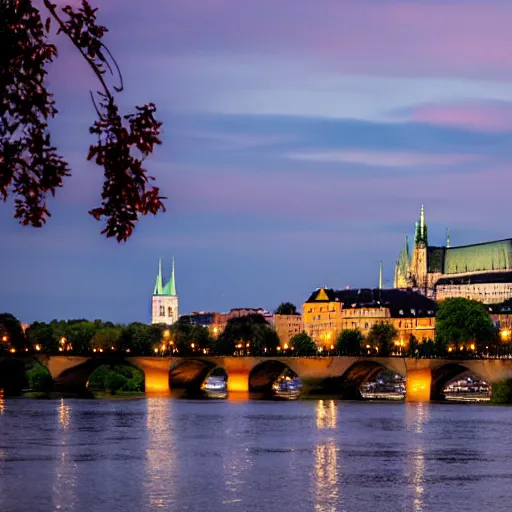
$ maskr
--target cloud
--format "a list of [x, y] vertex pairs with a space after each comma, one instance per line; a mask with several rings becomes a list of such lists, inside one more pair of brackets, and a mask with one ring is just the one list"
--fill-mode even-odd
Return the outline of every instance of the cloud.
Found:
[[476, 160], [479, 155], [457, 154], [439, 154], [423, 153], [364, 150], [344, 150], [340, 151], [330, 151], [302, 153], [300, 152], [288, 154], [288, 157], [294, 159], [320, 162], [347, 163], [366, 165], [380, 167], [404, 167], [447, 166]]
[[476, 103], [454, 104], [437, 104], [419, 105], [411, 109], [410, 118], [412, 121], [441, 126], [450, 126], [479, 131], [484, 132], [508, 132], [512, 131], [512, 103], [490, 103], [474, 102]]

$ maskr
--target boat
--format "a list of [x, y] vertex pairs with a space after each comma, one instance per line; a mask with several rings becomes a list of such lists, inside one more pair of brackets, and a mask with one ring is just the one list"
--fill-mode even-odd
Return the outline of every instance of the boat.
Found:
[[272, 393], [274, 398], [278, 399], [293, 400], [299, 398], [302, 387], [302, 383], [299, 377], [295, 377], [288, 375], [282, 375], [272, 384]]
[[206, 394], [208, 398], [215, 398], [222, 399], [227, 398], [227, 384], [226, 379], [222, 376], [209, 376], [205, 382], [202, 387], [202, 391]]

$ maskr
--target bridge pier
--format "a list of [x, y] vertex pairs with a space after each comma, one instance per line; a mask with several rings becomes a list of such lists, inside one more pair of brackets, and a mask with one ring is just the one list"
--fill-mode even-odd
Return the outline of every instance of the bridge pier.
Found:
[[431, 396], [432, 372], [430, 368], [423, 369], [411, 370], [407, 372], [406, 381], [406, 402], [430, 402]]
[[143, 357], [134, 357], [132, 358], [126, 358], [129, 362], [144, 372], [145, 378], [145, 392], [151, 394], [170, 395], [169, 374], [171, 360], [167, 358]]

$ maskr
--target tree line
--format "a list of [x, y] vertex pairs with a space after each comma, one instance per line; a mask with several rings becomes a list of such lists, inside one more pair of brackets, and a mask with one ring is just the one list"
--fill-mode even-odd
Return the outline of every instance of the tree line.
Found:
[[[138, 356], [163, 355], [187, 356], [204, 354], [248, 356], [283, 355], [308, 356], [325, 354], [355, 356], [369, 355], [378, 356], [398, 355], [412, 357], [464, 357], [484, 354], [503, 355], [512, 353], [512, 347], [509, 341], [500, 338], [499, 332], [492, 323], [488, 310], [483, 304], [465, 299], [456, 298], [443, 301], [437, 310], [435, 339], [419, 341], [412, 335], [406, 340], [399, 339], [399, 333], [393, 325], [384, 322], [374, 324], [366, 336], [357, 330], [343, 330], [327, 350], [317, 347], [312, 338], [303, 332], [292, 337], [288, 343], [281, 347], [278, 335], [261, 314], [256, 314], [230, 319], [222, 333], [216, 338], [212, 337], [208, 328], [191, 322], [187, 315], [171, 326], [160, 324], [149, 325], [137, 322], [124, 325], [98, 320], [75, 319], [66, 321], [33, 322], [24, 333], [19, 321], [11, 314], [0, 314], [0, 351], [35, 351], [54, 354], [61, 353], [83, 355], [110, 353]], [[296, 307], [289, 303], [284, 303], [277, 310], [285, 310], [287, 314], [296, 314]]]

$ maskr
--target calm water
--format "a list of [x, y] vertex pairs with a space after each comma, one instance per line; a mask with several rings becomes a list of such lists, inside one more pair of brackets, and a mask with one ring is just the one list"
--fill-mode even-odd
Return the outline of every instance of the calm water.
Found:
[[308, 402], [191, 402], [157, 398], [132, 401], [65, 400], [61, 401], [7, 400], [0, 402], [0, 512], [64, 511], [85, 512], [193, 511], [348, 511], [510, 511], [512, 494], [512, 408], [471, 405], [421, 405], [352, 403], [328, 401]]

